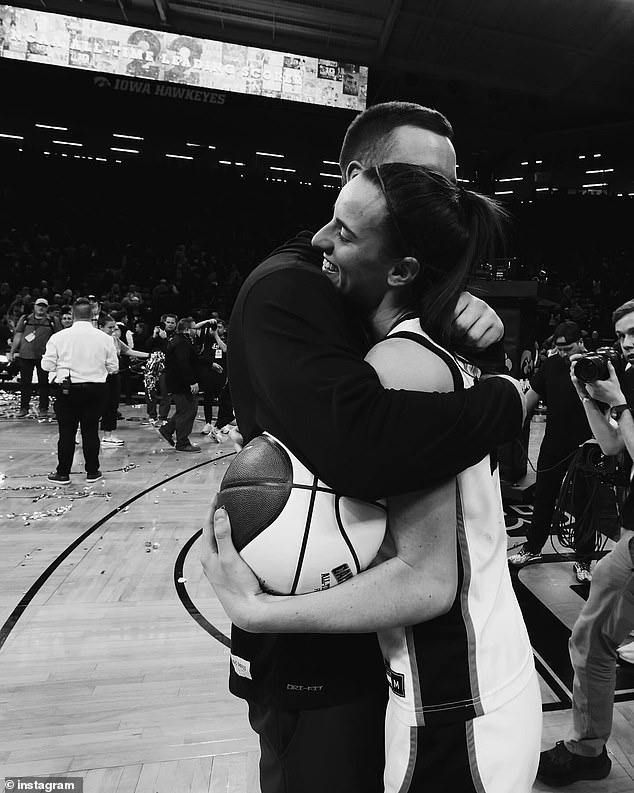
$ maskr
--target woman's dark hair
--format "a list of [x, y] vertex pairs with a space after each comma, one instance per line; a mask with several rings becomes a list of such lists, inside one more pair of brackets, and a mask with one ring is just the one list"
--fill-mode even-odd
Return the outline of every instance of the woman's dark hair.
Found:
[[424, 330], [439, 343], [456, 351], [456, 344], [451, 342], [451, 325], [457, 301], [476, 265], [491, 256], [504, 237], [503, 226], [506, 214], [497, 202], [476, 192], [464, 189], [427, 167], [398, 163], [389, 163], [363, 171], [363, 175], [382, 192], [387, 206], [386, 229], [388, 254], [415, 257], [420, 264], [420, 272], [413, 285], [413, 309], [417, 312]]
[[117, 322], [112, 315], [105, 313], [101, 313], [98, 318], [98, 327], [105, 327], [107, 323], [113, 322]]

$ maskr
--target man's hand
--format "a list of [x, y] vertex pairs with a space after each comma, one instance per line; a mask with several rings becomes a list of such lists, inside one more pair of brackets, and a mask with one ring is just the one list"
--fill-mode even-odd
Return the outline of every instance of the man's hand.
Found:
[[193, 383], [195, 384], [190, 385], [190, 388], [192, 395], [197, 395], [199, 392], [199, 387], [198, 383]]
[[598, 380], [584, 385], [590, 397], [594, 399], [605, 403], [612, 407], [618, 405], [628, 403], [622, 390], [612, 363], [609, 360], [607, 363], [610, 376], [608, 380]]
[[166, 339], [167, 337], [167, 332], [164, 330], [160, 328], [159, 327], [159, 332], [158, 334], [162, 339]]
[[459, 340], [476, 350], [483, 350], [501, 339], [504, 333], [504, 327], [502, 321], [492, 308], [484, 301], [467, 292], [462, 292], [457, 303], [452, 323], [452, 335], [455, 340]]
[[258, 579], [236, 550], [232, 542], [230, 521], [227, 513], [223, 508], [216, 510], [217, 496], [214, 496], [206, 523], [203, 529], [201, 555], [201, 563], [205, 574], [222, 605], [232, 622], [245, 630], [255, 630], [255, 616], [260, 599], [265, 596]]

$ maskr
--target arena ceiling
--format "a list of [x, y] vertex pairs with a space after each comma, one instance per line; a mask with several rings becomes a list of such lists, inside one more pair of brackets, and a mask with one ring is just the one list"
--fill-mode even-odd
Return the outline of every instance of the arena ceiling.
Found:
[[435, 106], [447, 113], [474, 152], [503, 144], [509, 149], [511, 138], [524, 147], [547, 140], [549, 145], [567, 145], [571, 135], [580, 146], [584, 137], [600, 137], [629, 147], [634, 125], [634, 0], [79, 0], [31, 0], [17, 5], [285, 51], [362, 64], [370, 66], [369, 103], [394, 99], [407, 99]]

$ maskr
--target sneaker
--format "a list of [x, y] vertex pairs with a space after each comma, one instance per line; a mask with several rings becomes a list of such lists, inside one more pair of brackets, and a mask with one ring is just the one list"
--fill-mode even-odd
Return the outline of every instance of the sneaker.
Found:
[[576, 579], [579, 583], [588, 583], [592, 581], [591, 562], [574, 562], [573, 568]]
[[596, 757], [588, 757], [574, 754], [567, 749], [563, 741], [558, 741], [553, 749], [541, 752], [537, 778], [544, 783], [553, 787], [562, 787], [580, 780], [596, 780], [605, 778], [609, 775], [611, 768], [611, 762], [604, 747], [601, 754]]
[[175, 446], [175, 441], [174, 443], [173, 435], [166, 431], [164, 426], [160, 426], [158, 429], [159, 433], [168, 444], [173, 447]]
[[530, 562], [541, 558], [541, 553], [534, 553], [529, 551], [524, 544], [519, 552], [509, 557], [507, 561], [511, 566], [520, 567]]
[[19, 419], [25, 418], [27, 417], [29, 413], [28, 409], [20, 409], [16, 417]]
[[109, 437], [107, 438], [102, 438], [101, 442], [102, 446], [111, 447], [119, 447], [124, 445], [124, 441], [115, 437]]
[[56, 472], [52, 472], [47, 475], [48, 480], [57, 484], [70, 484], [71, 482], [69, 475], [62, 475]]
[[180, 447], [176, 446], [176, 451], [181, 452], [187, 452], [196, 453], [201, 452], [201, 447], [190, 443], [188, 445]]
[[48, 410], [38, 410], [38, 419], [47, 419], [48, 417]]
[[204, 425], [200, 432], [201, 434], [205, 434], [205, 435], [209, 434], [212, 430], [213, 426], [211, 423], [208, 422], [204, 424]]
[[212, 434], [214, 438], [217, 443], [222, 443], [225, 439], [226, 441], [226, 436], [219, 430], [217, 428], [213, 428], [210, 434], [210, 437]]
[[98, 481], [103, 478], [103, 473], [99, 470], [95, 472], [90, 474], [87, 474], [86, 478], [86, 482], [89, 483], [93, 483]]

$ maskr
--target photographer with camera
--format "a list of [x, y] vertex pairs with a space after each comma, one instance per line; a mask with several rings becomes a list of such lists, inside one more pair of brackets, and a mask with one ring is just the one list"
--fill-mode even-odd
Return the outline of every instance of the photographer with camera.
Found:
[[118, 357], [113, 339], [92, 326], [93, 313], [89, 299], [77, 299], [73, 307], [74, 322], [72, 326], [53, 334], [47, 343], [42, 361], [42, 368], [47, 372], [54, 372], [56, 381], [61, 387], [55, 406], [59, 429], [58, 452], [58, 463], [56, 471], [48, 475], [49, 481], [59, 484], [69, 484], [74, 453], [77, 428], [81, 427], [82, 441], [87, 483], [94, 483], [103, 477], [99, 469], [99, 447], [98, 422], [103, 409], [107, 389], [106, 378], [119, 370]]
[[[543, 547], [550, 533], [557, 499], [572, 458], [579, 446], [593, 437], [589, 424], [569, 375], [569, 358], [583, 352], [580, 329], [577, 323], [566, 321], [558, 325], [553, 336], [557, 354], [548, 357], [532, 378], [531, 387], [526, 395], [528, 416], [530, 416], [541, 399], [548, 407], [546, 428], [538, 457], [533, 516], [527, 532], [526, 541], [519, 552], [508, 558], [509, 564], [520, 567], [541, 557]], [[574, 565], [575, 576], [580, 583], [590, 581], [592, 577], [590, 566], [594, 548], [593, 537], [584, 537], [581, 543], [575, 545], [577, 560]], [[583, 507], [584, 483], [582, 478], [577, 489], [575, 507]]]
[[161, 316], [160, 322], [154, 327], [152, 335], [146, 340], [146, 348], [150, 355], [145, 374], [144, 381], [146, 396], [147, 413], [151, 423], [158, 427], [162, 426], [167, 420], [171, 404], [171, 399], [167, 389], [165, 373], [165, 356], [169, 342], [175, 334], [178, 318], [176, 314], [166, 313]]
[[[589, 596], [574, 625], [569, 646], [574, 675], [572, 710], [573, 724], [567, 738], [541, 754], [538, 778], [549, 785], [563, 786], [582, 779], [602, 779], [610, 773], [611, 765], [605, 746], [611, 732], [616, 674], [617, 650], [634, 628], [634, 499], [631, 488], [621, 511], [621, 537], [610, 553], [597, 563]], [[571, 359], [571, 379], [593, 432], [604, 454], [615, 455], [625, 449], [634, 458], [634, 420], [631, 407], [634, 403], [634, 299], [614, 310], [613, 317], [616, 332], [627, 367], [619, 381], [612, 350], [597, 350], [597, 357], [590, 362], [597, 368], [589, 373], [588, 361], [576, 356]]]
[[201, 432], [217, 442], [223, 440], [219, 431], [220, 424], [214, 428], [212, 411], [214, 400], [218, 399], [227, 380], [227, 367], [226, 362], [227, 346], [224, 340], [225, 332], [225, 324], [222, 320], [211, 319], [198, 323], [194, 326], [198, 331], [197, 345], [199, 356], [199, 382], [203, 391], [203, 403], [205, 423]]

